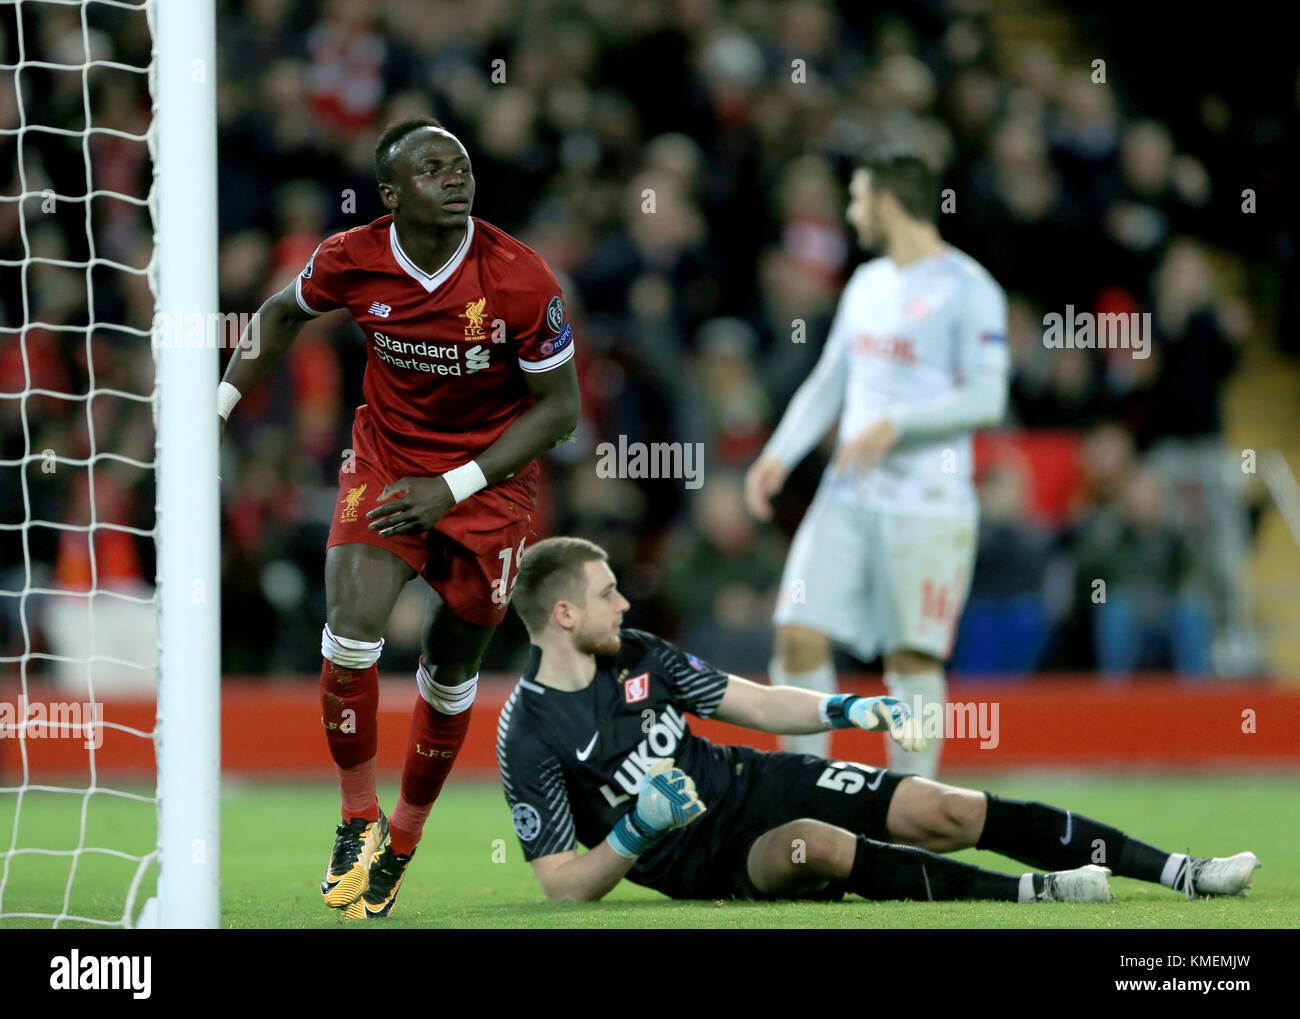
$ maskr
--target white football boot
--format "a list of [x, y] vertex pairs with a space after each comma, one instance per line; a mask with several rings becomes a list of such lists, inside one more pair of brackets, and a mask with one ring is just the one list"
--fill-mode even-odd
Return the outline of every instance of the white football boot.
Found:
[[1044, 888], [1036, 897], [1038, 901], [1057, 902], [1110, 902], [1115, 899], [1109, 888], [1108, 879], [1112, 872], [1109, 868], [1089, 864], [1076, 869], [1046, 874]]
[[1227, 858], [1192, 858], [1184, 868], [1175, 887], [1190, 899], [1197, 895], [1246, 895], [1246, 890], [1253, 886], [1253, 871], [1262, 866], [1254, 853], [1246, 851]]

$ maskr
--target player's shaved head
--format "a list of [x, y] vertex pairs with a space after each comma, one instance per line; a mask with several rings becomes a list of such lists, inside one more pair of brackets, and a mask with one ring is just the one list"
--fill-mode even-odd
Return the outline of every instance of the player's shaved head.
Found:
[[395, 184], [395, 160], [403, 148], [403, 143], [410, 137], [424, 130], [434, 130], [442, 133], [450, 138], [454, 138], [437, 119], [430, 117], [406, 119], [387, 128], [377, 142], [374, 155], [376, 177], [379, 184]]
[[531, 635], [538, 635], [545, 628], [556, 602], [562, 600], [585, 604], [587, 593], [586, 562], [609, 560], [606, 551], [594, 543], [581, 538], [560, 536], [545, 539], [527, 548], [522, 557], [511, 597], [511, 603]]

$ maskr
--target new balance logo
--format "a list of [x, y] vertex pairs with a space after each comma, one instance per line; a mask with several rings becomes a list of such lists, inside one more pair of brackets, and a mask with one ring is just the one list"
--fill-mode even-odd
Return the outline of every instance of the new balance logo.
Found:
[[383, 318], [387, 318], [391, 312], [391, 307], [385, 304], [378, 302], [373, 302], [368, 311], [369, 313]]

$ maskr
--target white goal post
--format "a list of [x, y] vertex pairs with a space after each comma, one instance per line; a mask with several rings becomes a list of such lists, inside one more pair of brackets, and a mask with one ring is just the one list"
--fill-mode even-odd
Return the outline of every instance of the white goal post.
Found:
[[169, 928], [217, 927], [219, 922], [220, 646], [220, 594], [218, 436], [215, 395], [220, 337], [205, 329], [203, 346], [185, 347], [178, 312], [206, 323], [217, 321], [216, 57], [215, 0], [154, 0], [155, 195], [157, 296], [159, 309], [171, 316], [172, 335], [155, 336], [157, 373], [159, 683], [158, 714], [159, 877], [156, 913], [148, 904], [140, 924]]
[[[0, 473], [21, 501], [7, 500], [0, 536], [21, 558], [0, 571], [0, 706], [0, 925], [208, 928], [219, 926], [220, 638], [220, 547], [216, 392], [221, 334], [217, 284], [216, 0], [1, 0], [0, 43], [0, 99], [10, 99], [17, 126], [0, 122], [0, 144], [15, 155], [12, 178], [1, 175], [0, 212], [18, 225], [0, 252], [0, 271], [20, 295], [21, 308], [0, 304], [0, 351], [22, 367], [22, 381], [0, 391], [6, 435]], [[117, 788], [99, 760], [106, 730], [119, 762], [140, 757], [132, 742], [153, 744], [157, 788]], [[112, 572], [99, 555], [140, 539], [157, 542], [155, 584], [131, 569]], [[128, 501], [122, 492], [146, 493], [138, 481], [115, 482], [122, 469], [156, 473], [152, 526], [112, 508]], [[46, 738], [85, 748], [83, 782], [70, 781], [69, 756], [44, 754]], [[110, 228], [126, 214], [148, 246], [146, 257]], [[128, 688], [146, 694], [110, 703], [122, 716], [101, 715], [101, 693]], [[96, 363], [100, 348], [132, 367], [114, 374]], [[40, 369], [81, 358], [85, 377]], [[138, 299], [95, 292], [99, 281], [112, 279]], [[69, 420], [86, 431], [86, 449], [59, 429]], [[156, 677], [157, 701], [152, 732], [147, 720]], [[152, 462], [147, 454], [149, 410], [154, 430]], [[146, 889], [156, 862], [157, 893]], [[84, 691], [84, 703], [59, 700]], [[82, 169], [85, 188], [69, 186]], [[96, 484], [109, 492], [101, 507]]]

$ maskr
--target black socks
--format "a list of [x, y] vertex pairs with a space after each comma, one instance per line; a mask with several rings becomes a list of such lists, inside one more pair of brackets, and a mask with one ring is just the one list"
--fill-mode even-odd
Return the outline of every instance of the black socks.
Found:
[[[920, 849], [878, 842], [859, 835], [852, 869], [846, 885], [847, 889], [865, 898], [874, 900], [907, 899], [926, 901], [973, 899], [1020, 901], [1022, 877], [991, 872]], [[1036, 894], [1042, 887], [1042, 875], [1033, 875], [1033, 890]]]
[[996, 852], [1045, 871], [1067, 870], [1090, 864], [1108, 867], [1116, 875], [1158, 883], [1169, 854], [1125, 835], [1122, 831], [1080, 815], [1045, 804], [1002, 798], [986, 792], [987, 812], [985, 826], [976, 848]]

